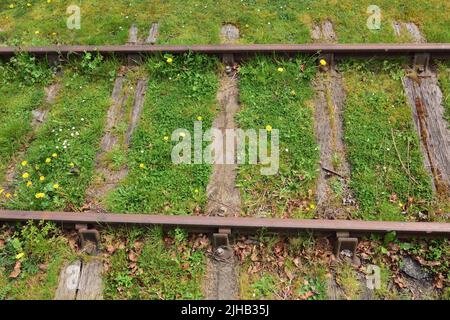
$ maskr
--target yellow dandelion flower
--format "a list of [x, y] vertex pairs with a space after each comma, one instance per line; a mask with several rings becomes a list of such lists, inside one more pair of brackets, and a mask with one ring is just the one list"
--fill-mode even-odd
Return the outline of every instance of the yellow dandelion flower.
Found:
[[313, 210], [317, 207], [313, 204], [310, 204], [310, 208]]
[[74, 168], [75, 165], [72, 161], [70, 164], [69, 162], [69, 167], [72, 168]]
[[10, 4], [9, 7], [11, 9], [13, 9], [15, 7], [14, 4]]
[[145, 164], [143, 163], [142, 163], [138, 166], [142, 169], [146, 168], [145, 167]]
[[325, 66], [327, 65], [327, 61], [325, 59], [321, 59], [320, 61], [320, 65]]
[[36, 199], [40, 199], [45, 197], [45, 194], [43, 193], [36, 193], [35, 196]]
[[284, 68], [280, 67], [276, 70], [281, 73], [284, 72]]
[[6, 193], [5, 196], [7, 199], [11, 198], [12, 195], [10, 193]]
[[19, 260], [24, 257], [25, 254], [22, 252], [18, 254], [15, 256], [16, 259]]
[[272, 130], [272, 126], [271, 125], [267, 125], [266, 127], [266, 131], [271, 132]]
[[26, 172], [22, 174], [22, 178], [25, 179], [29, 178], [29, 174]]
[[24, 161], [21, 162], [21, 165], [24, 167], [28, 165], [28, 162], [24, 160]]
[[164, 138], [164, 141], [168, 141], [169, 139], [169, 137], [168, 136], [164, 136], [163, 140]]
[[403, 203], [400, 202], [398, 205], [400, 206], [398, 207], [403, 207], [404, 206]]
[[35, 32], [36, 35], [40, 34], [40, 32], [41, 31], [37, 30]]
[[56, 36], [58, 34], [56, 32], [52, 32], [52, 36]]
[[199, 193], [199, 190], [197, 189], [194, 190], [195, 193]]
[[173, 59], [169, 57], [170, 58], [167, 58], [166, 62], [170, 64], [173, 62]]
[[198, 116], [197, 119], [198, 121], [202, 121], [204, 119], [200, 116]]
[[46, 179], [45, 178], [44, 176], [40, 176], [39, 180], [42, 182]]
[[27, 3], [27, 7], [31, 7], [32, 6], [31, 3]]
[[31, 187], [33, 183], [30, 181], [29, 180], [26, 184], [27, 187]]
[[45, 163], [47, 163], [47, 164], [51, 162], [51, 158], [46, 158]]
[[51, 0], [47, 0], [47, 3], [51, 3]]
[[58, 157], [57, 153], [53, 153], [52, 156], [53, 158], [57, 158]]
[[55, 189], [59, 189], [59, 184], [57, 183], [55, 184], [53, 184], [53, 188]]

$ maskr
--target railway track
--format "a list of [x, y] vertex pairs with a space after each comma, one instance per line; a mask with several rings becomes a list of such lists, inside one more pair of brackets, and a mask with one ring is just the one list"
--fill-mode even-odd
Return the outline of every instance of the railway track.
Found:
[[[254, 235], [263, 230], [272, 234], [295, 235], [301, 233], [309, 233], [337, 238], [337, 250], [347, 248], [354, 252], [358, 238], [378, 234], [382, 235], [393, 232], [399, 238], [405, 239], [420, 238], [450, 238], [450, 224], [442, 222], [408, 222], [308, 219], [258, 218], [254, 217], [186, 216], [140, 214], [117, 214], [113, 213], [24, 211], [0, 210], [0, 223], [11, 224], [30, 221], [47, 221], [55, 223], [65, 228], [76, 228], [80, 232], [81, 245], [86, 240], [98, 241], [98, 229], [119, 226], [160, 226], [165, 230], [181, 228], [191, 233], [205, 233], [213, 235], [213, 245], [216, 249], [230, 246], [231, 235]], [[334, 60], [350, 58], [389, 58], [408, 57], [414, 59], [414, 65], [420, 65], [427, 70], [430, 59], [450, 59], [450, 43], [441, 44], [429, 43], [405, 44], [320, 44], [264, 45], [238, 45], [234, 44], [218, 45], [145, 45], [135, 44], [107, 46], [86, 46], [82, 45], [68, 46], [22, 47], [0, 47], [0, 59], [12, 57], [19, 52], [26, 52], [40, 58], [48, 58], [50, 62], [57, 57], [66, 57], [90, 52], [110, 56], [138, 57], [142, 55], [167, 53], [172, 54], [181, 54], [190, 52], [222, 57], [226, 61], [239, 61], [260, 54], [289, 56], [299, 54], [323, 57], [333, 65]], [[95, 280], [100, 277], [100, 266], [95, 264]], [[216, 280], [224, 285], [225, 280]], [[101, 285], [97, 291], [94, 295], [99, 294]]]
[[325, 234], [332, 234], [338, 232], [348, 232], [354, 236], [361, 236], [373, 234], [379, 234], [394, 232], [401, 238], [424, 237], [450, 237], [450, 223], [424, 222], [404, 222], [341, 220], [303, 219], [250, 218], [240, 217], [179, 216], [136, 214], [90, 213], [64, 212], [7, 211], [0, 209], [0, 222], [10, 223], [30, 221], [48, 221], [67, 226], [72, 226], [78, 224], [88, 224], [94, 226], [145, 225], [143, 226], [162, 226], [166, 228], [182, 228], [194, 233], [216, 233], [219, 229], [228, 228], [233, 232], [245, 234], [254, 234], [261, 229], [282, 234], [293, 234], [301, 232], [309, 232]]
[[229, 44], [213, 45], [101, 45], [67, 45], [32, 47], [0, 47], [0, 57], [10, 57], [19, 52], [26, 52], [37, 56], [56, 55], [81, 54], [87, 52], [93, 53], [97, 52], [104, 55], [124, 55], [158, 53], [163, 53], [180, 54], [189, 52], [213, 55], [233, 54], [236, 58], [250, 56], [257, 54], [279, 54], [283, 55], [302, 54], [314, 55], [319, 53], [322, 54], [332, 54], [337, 58], [360, 57], [360, 58], [375, 57], [381, 57], [385, 58], [403, 56], [413, 56], [416, 54], [430, 54], [433, 58], [444, 59], [450, 59], [450, 43], [426, 43], [410, 44], [406, 43], [404, 44], [266, 44], [244, 45]]

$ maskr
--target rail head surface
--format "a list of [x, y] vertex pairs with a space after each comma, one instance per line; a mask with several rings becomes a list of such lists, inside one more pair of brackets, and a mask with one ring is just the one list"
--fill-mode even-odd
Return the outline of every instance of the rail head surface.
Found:
[[220, 228], [230, 228], [234, 233], [253, 234], [262, 229], [281, 234], [293, 234], [303, 232], [307, 232], [331, 234], [344, 231], [356, 236], [375, 234], [382, 234], [394, 231], [400, 237], [450, 237], [450, 223], [420, 222], [359, 221], [353, 220], [331, 220], [297, 219], [255, 218], [235, 217], [231, 218], [196, 216], [181, 216], [133, 214], [91, 213], [57, 212], [17, 211], [0, 210], [0, 222], [9, 223], [30, 221], [51, 221], [62, 225], [85, 224], [100, 226], [135, 225], [146, 226], [161, 226], [167, 229], [179, 227], [192, 232], [214, 233]]
[[450, 43], [399, 43], [401, 44], [394, 43], [390, 44], [256, 44], [238, 45], [232, 44], [210, 45], [94, 45], [65, 45], [34, 47], [0, 47], [0, 57], [8, 57], [20, 52], [27, 52], [34, 55], [42, 56], [60, 54], [60, 55], [79, 54], [86, 52], [97, 52], [107, 55], [123, 55], [157, 53], [171, 53], [175, 54], [180, 53], [192, 52], [216, 55], [227, 54], [245, 55], [264, 54], [272, 53], [273, 54], [315, 54], [319, 53], [330, 54], [334, 54], [337, 58], [350, 56], [355, 57], [386, 56], [413, 55], [419, 53], [428, 53], [436, 57], [445, 59], [450, 57]]

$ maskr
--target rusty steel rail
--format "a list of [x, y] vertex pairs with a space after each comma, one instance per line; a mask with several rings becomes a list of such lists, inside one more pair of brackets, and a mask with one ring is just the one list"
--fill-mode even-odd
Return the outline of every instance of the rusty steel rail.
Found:
[[315, 54], [319, 53], [326, 54], [334, 54], [336, 58], [353, 57], [373, 57], [380, 56], [384, 57], [407, 56], [424, 53], [428, 53], [434, 58], [446, 59], [450, 58], [450, 43], [422, 43], [416, 44], [402, 43], [400, 44], [259, 44], [237, 45], [230, 44], [222, 45], [67, 45], [32, 47], [0, 47], [0, 57], [8, 57], [20, 52], [27, 52], [34, 55], [41, 56], [57, 55], [80, 54], [86, 52], [98, 52], [105, 55], [134, 55], [154, 53], [170, 53], [177, 54], [181, 53], [192, 52], [215, 55], [232, 54], [242, 57], [258, 54]]
[[334, 234], [338, 232], [347, 232], [354, 236], [361, 236], [373, 234], [382, 234], [395, 231], [397, 236], [405, 238], [418, 237], [450, 237], [450, 223], [412, 222], [359, 221], [353, 220], [330, 220], [296, 219], [256, 218], [234, 218], [191, 216], [174, 216], [139, 214], [84, 213], [66, 212], [44, 212], [0, 210], [0, 222], [9, 223], [32, 221], [49, 221], [68, 226], [76, 224], [87, 224], [93, 226], [137, 225], [142, 226], [161, 226], [166, 229], [171, 229], [179, 227], [191, 232], [208, 233], [213, 233], [222, 228], [231, 229], [232, 233], [252, 234], [261, 229], [280, 234], [293, 234], [301, 232], [309, 232], [325, 234]]

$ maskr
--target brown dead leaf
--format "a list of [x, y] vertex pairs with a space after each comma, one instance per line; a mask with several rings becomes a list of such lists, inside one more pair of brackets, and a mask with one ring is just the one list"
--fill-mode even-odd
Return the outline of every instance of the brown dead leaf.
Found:
[[115, 252], [116, 248], [112, 245], [107, 245], [107, 249], [106, 247], [108, 253], [111, 254], [113, 254]]
[[0, 240], [0, 249], [3, 249], [5, 245], [5, 240], [1, 239]]
[[188, 262], [186, 262], [181, 265], [182, 270], [188, 270], [190, 267], [190, 263]]
[[134, 246], [133, 247], [137, 250], [135, 251], [139, 251], [144, 247], [144, 243], [141, 241], [137, 241], [137, 239], [134, 243]]
[[130, 251], [128, 257], [129, 260], [133, 262], [137, 262], [138, 261], [138, 257], [134, 251]]
[[17, 261], [14, 267], [14, 269], [9, 276], [9, 278], [16, 278], [20, 275], [21, 271], [21, 262], [19, 261]]
[[394, 278], [394, 282], [401, 288], [405, 288], [406, 286], [405, 281], [399, 276], [398, 276]]
[[48, 266], [47, 264], [40, 264], [39, 267], [40, 270], [44, 272], [47, 270]]
[[311, 291], [309, 291], [303, 295], [302, 294], [299, 298], [302, 300], [306, 300], [310, 297], [314, 296], [314, 293]]
[[444, 286], [444, 277], [440, 272], [435, 278], [434, 286], [439, 289], [442, 289]]
[[300, 268], [302, 264], [301, 265], [301, 261], [299, 257], [295, 257], [297, 258], [293, 259], [293, 261], [296, 267]]
[[396, 202], [398, 199], [398, 197], [396, 193], [392, 193], [394, 194], [391, 194], [389, 201], [392, 203]]
[[293, 273], [291, 272], [286, 268], [285, 267], [285, 271], [284, 269], [286, 275], [291, 282], [295, 277]]

